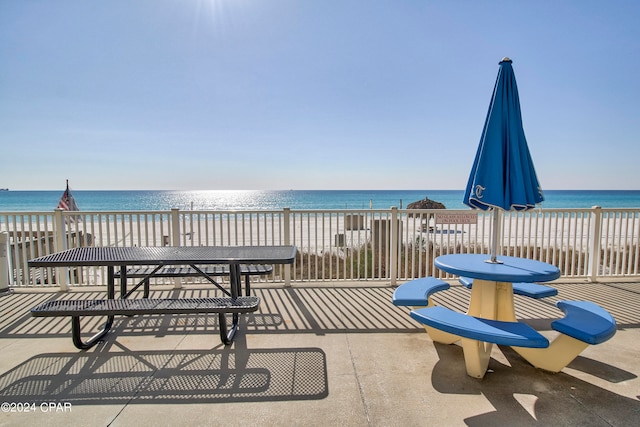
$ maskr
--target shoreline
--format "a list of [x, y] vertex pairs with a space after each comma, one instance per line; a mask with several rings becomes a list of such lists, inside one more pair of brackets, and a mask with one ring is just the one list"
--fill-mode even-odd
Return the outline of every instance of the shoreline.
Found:
[[[183, 210], [281, 210], [286, 207], [297, 210], [354, 209], [389, 209], [392, 205], [402, 209], [413, 202], [427, 198], [444, 204], [449, 209], [469, 209], [462, 201], [464, 190], [259, 190], [232, 191], [228, 190], [194, 191], [150, 190], [72, 190], [76, 201], [81, 210], [89, 212], [141, 211], [169, 210], [176, 208]], [[640, 190], [547, 190], [545, 194], [545, 201], [539, 206], [543, 209], [587, 209], [597, 205], [607, 208], [640, 208]], [[1, 192], [0, 203], [0, 212], [52, 212], [58, 204], [63, 191], [41, 191], [37, 190], [19, 191]]]

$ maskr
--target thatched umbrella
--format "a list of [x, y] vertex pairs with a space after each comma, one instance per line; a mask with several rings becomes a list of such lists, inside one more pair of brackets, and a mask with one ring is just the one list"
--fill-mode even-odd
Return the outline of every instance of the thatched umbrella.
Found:
[[[439, 202], [432, 200], [425, 196], [425, 199], [410, 203], [407, 207], [408, 210], [415, 209], [446, 209], [445, 205]], [[422, 225], [422, 231], [433, 231], [434, 227], [429, 226], [430, 219], [434, 217], [434, 214], [429, 214], [422, 220], [426, 220]], [[415, 215], [412, 212], [408, 213], [408, 217], [412, 217]], [[416, 215], [420, 216], [423, 214], [418, 214]]]
[[[414, 202], [407, 205], [407, 209], [411, 210], [412, 209], [446, 209], [445, 205], [439, 202], [432, 200], [425, 196], [425, 199]], [[410, 212], [407, 216], [411, 217], [414, 215]]]

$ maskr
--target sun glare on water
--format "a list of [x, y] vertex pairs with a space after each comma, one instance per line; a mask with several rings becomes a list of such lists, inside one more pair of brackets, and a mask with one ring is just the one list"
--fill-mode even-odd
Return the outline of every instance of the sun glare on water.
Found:
[[175, 201], [182, 209], [205, 210], [244, 210], [249, 208], [258, 210], [272, 208], [272, 202], [267, 202], [265, 191], [255, 190], [203, 190], [199, 191], [190, 191], [173, 194]]

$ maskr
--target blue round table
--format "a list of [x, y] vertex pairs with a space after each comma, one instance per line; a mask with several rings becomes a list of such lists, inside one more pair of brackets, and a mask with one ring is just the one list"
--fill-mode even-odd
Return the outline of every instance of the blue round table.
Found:
[[491, 257], [485, 254], [453, 254], [437, 257], [434, 262], [436, 267], [449, 273], [474, 279], [467, 315], [488, 319], [516, 322], [512, 282], [545, 282], [557, 279], [560, 275], [560, 270], [555, 266], [535, 260], [505, 256], [498, 256], [499, 263], [491, 263], [486, 261]]
[[452, 254], [438, 257], [435, 260], [435, 266], [444, 271], [461, 276], [491, 281], [504, 282], [524, 282], [528, 283], [537, 282], [545, 282], [557, 279], [560, 275], [560, 270], [555, 266], [539, 261], [521, 258], [506, 256], [499, 256], [497, 260], [501, 263], [491, 263], [486, 261], [491, 257], [485, 254]]

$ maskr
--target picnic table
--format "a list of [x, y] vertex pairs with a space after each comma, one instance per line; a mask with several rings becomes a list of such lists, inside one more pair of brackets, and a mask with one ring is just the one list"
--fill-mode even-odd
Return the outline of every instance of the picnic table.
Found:
[[486, 254], [453, 254], [437, 257], [434, 263], [437, 268], [465, 279], [464, 282], [474, 279], [467, 313], [460, 313], [434, 304], [430, 295], [449, 288], [449, 284], [433, 277], [417, 279], [403, 284], [393, 294], [393, 304], [401, 306], [412, 306], [411, 317], [422, 323], [430, 336], [436, 342], [451, 344], [459, 340], [463, 348], [467, 374], [476, 378], [482, 378], [486, 372], [493, 344], [510, 346], [534, 366], [554, 372], [560, 371], [589, 345], [602, 343], [612, 337], [616, 331], [615, 321], [611, 315], [595, 303], [588, 301], [557, 301], [556, 306], [565, 313], [565, 317], [551, 322], [552, 328], [560, 333], [552, 342], [528, 325], [516, 319], [514, 301], [514, 283], [520, 286], [519, 294], [535, 298], [558, 294], [554, 289], [545, 286], [541, 294], [538, 289], [528, 289], [523, 285], [554, 280], [560, 276], [559, 268], [536, 260], [504, 256], [499, 257], [499, 262], [490, 262]]
[[[195, 247], [91, 247], [75, 248], [33, 259], [28, 262], [29, 267], [65, 267], [100, 266], [107, 268], [107, 298], [103, 300], [51, 300], [33, 308], [30, 313], [36, 317], [68, 316], [72, 318], [72, 334], [74, 345], [82, 349], [90, 348], [110, 331], [115, 315], [203, 313], [219, 313], [220, 334], [223, 344], [231, 344], [238, 327], [238, 314], [258, 310], [260, 299], [254, 296], [242, 296], [241, 266], [249, 264], [293, 264], [296, 252], [295, 246], [200, 246]], [[131, 292], [127, 291], [127, 268], [133, 266], [150, 266], [155, 267], [145, 275], [137, 286], [153, 277], [164, 268], [173, 265], [185, 265], [219, 288], [225, 296], [221, 298], [173, 299], [129, 299]], [[80, 316], [108, 316], [105, 325], [98, 333], [85, 342], [81, 337]], [[229, 290], [220, 285], [205, 271], [207, 265], [229, 265]], [[115, 298], [115, 268], [119, 268], [120, 290], [120, 299]], [[233, 314], [233, 326], [227, 331], [226, 313]]]

